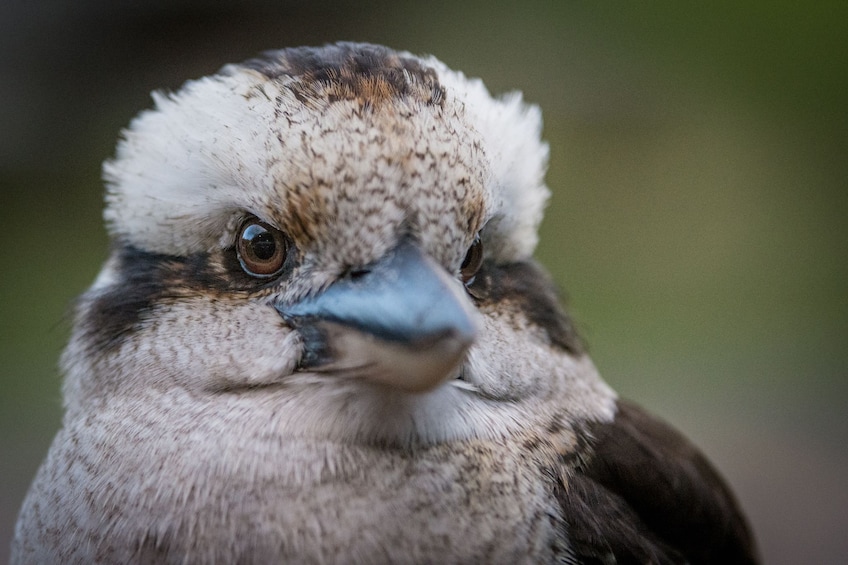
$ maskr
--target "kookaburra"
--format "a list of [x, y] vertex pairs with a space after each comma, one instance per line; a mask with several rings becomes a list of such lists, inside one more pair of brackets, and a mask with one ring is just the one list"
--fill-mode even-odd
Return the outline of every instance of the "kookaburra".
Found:
[[548, 191], [543, 180], [549, 150], [540, 138], [541, 113], [515, 94], [493, 99], [482, 84], [438, 62], [374, 45], [341, 43], [324, 47], [279, 50], [188, 83], [174, 94], [154, 94], [155, 107], [134, 119], [103, 171], [107, 187], [105, 217], [113, 248], [97, 280], [78, 302], [72, 335], [64, 355], [64, 421], [22, 506], [12, 548], [13, 563], [657, 563], [756, 563], [753, 539], [731, 492], [705, 458], [681, 435], [618, 396], [601, 379], [559, 303], [553, 283], [532, 257]]

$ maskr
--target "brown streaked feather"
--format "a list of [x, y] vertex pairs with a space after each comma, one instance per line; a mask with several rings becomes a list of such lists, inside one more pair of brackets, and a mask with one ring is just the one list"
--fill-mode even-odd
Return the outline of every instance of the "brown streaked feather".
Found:
[[753, 538], [733, 496], [723, 480], [702, 454], [680, 434], [632, 403], [618, 400], [618, 411], [612, 423], [589, 423], [584, 430], [591, 437], [589, 451], [584, 462], [559, 487], [557, 495], [569, 527], [569, 539], [576, 553], [589, 563], [604, 562], [612, 555], [617, 563], [756, 564], [758, 560]]
[[355, 100], [362, 106], [375, 107], [397, 98], [413, 96], [425, 104], [441, 106], [444, 101], [445, 91], [439, 82], [436, 72], [419, 61], [378, 45], [340, 43], [317, 48], [302, 47], [267, 52], [264, 57], [245, 62], [243, 66], [259, 72], [271, 79], [288, 76], [298, 79], [288, 86], [299, 100], [304, 103], [323, 98], [332, 103], [341, 100]]

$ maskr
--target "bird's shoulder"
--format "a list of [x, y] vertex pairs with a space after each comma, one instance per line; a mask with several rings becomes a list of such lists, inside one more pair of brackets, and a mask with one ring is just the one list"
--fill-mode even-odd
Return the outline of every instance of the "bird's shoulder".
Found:
[[576, 458], [571, 456], [572, 465], [563, 466], [556, 494], [568, 528], [569, 543], [576, 556], [584, 563], [705, 563], [750, 564], [758, 562], [753, 537], [733, 495], [723, 479], [702, 453], [679, 432], [631, 402], [618, 400], [615, 418], [611, 421], [584, 424], [585, 445]]

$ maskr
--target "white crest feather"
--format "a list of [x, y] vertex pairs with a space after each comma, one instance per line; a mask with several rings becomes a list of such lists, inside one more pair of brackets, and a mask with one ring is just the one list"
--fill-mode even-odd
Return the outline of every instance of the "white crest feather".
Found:
[[538, 242], [538, 230], [550, 193], [544, 181], [549, 155], [548, 145], [541, 140], [542, 116], [538, 106], [524, 103], [521, 92], [513, 92], [493, 99], [481, 79], [468, 79], [463, 73], [451, 70], [435, 58], [428, 58], [426, 63], [438, 69], [440, 81], [446, 86], [448, 94], [463, 104], [474, 126], [483, 136], [490, 164], [490, 192], [495, 200], [493, 223], [487, 233], [489, 247], [498, 248], [499, 258], [506, 260], [526, 258], [532, 255]]

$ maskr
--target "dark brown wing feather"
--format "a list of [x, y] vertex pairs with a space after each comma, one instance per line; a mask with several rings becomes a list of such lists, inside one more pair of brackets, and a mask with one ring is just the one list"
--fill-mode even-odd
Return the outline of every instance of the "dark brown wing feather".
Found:
[[568, 527], [569, 542], [578, 558], [585, 563], [629, 563], [756, 564], [758, 560], [753, 538], [733, 495], [722, 479], [702, 454], [679, 433], [633, 404], [620, 401], [614, 422], [586, 424], [587, 450], [579, 459], [581, 463], [562, 480], [557, 493]]

